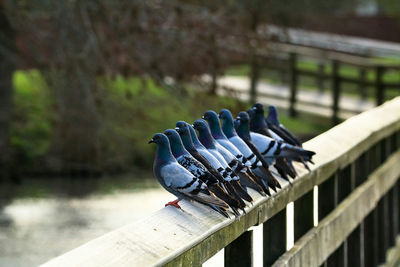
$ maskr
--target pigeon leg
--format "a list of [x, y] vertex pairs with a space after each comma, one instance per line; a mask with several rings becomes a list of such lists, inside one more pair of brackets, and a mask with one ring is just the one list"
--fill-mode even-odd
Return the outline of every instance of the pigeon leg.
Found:
[[177, 199], [176, 200], [169, 202], [165, 204], [165, 207], [169, 206], [173, 206], [177, 208], [181, 209], [181, 208], [178, 203], [178, 202], [181, 200]]

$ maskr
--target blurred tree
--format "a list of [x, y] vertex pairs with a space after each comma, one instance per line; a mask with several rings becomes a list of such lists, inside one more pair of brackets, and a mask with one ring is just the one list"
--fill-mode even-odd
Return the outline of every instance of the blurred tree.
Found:
[[2, 177], [7, 177], [10, 173], [11, 155], [9, 143], [11, 114], [12, 114], [12, 93], [13, 89], [12, 80], [13, 74], [16, 67], [15, 56], [16, 49], [14, 32], [9, 21], [5, 13], [5, 4], [2, 0], [0, 3], [0, 43], [2, 44], [0, 47], [0, 171], [0, 181]]

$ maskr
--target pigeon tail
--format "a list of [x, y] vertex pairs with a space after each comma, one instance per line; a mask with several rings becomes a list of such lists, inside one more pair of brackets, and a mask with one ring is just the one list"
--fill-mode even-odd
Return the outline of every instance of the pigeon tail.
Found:
[[249, 202], [251, 202], [254, 200], [251, 197], [245, 190], [241, 185], [237, 179], [236, 181], [232, 181], [232, 184], [234, 188], [241, 198]]
[[251, 177], [246, 173], [240, 172], [236, 173], [238, 174], [240, 181], [240, 182], [243, 186], [251, 188], [258, 192], [260, 195], [265, 196], [265, 193], [263, 189], [259, 184], [254, 181], [252, 177]]

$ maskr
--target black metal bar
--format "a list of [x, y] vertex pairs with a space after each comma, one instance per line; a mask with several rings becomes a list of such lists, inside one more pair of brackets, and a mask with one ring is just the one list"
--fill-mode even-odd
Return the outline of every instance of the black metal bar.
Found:
[[297, 55], [294, 53], [290, 53], [289, 63], [290, 79], [290, 93], [291, 93], [290, 97], [289, 114], [291, 117], [295, 117], [297, 114], [296, 115], [295, 105], [297, 97], [297, 85], [298, 81], [297, 66]]
[[246, 231], [240, 236], [227, 246], [225, 247], [224, 256], [225, 262], [225, 266], [229, 267], [232, 266], [245, 267], [252, 266], [252, 248], [253, 250], [252, 241], [252, 231]]
[[286, 208], [275, 215], [263, 224], [263, 262], [264, 262], [263, 266], [271, 266], [286, 250]]
[[333, 99], [332, 112], [332, 124], [335, 125], [339, 123], [338, 113], [339, 111], [339, 107], [340, 87], [341, 86], [340, 79], [339, 68], [339, 63], [337, 60], [333, 60], [332, 63], [332, 91], [333, 89], [332, 95]]
[[296, 241], [302, 236], [309, 230], [313, 227], [313, 189], [294, 202], [294, 241]]

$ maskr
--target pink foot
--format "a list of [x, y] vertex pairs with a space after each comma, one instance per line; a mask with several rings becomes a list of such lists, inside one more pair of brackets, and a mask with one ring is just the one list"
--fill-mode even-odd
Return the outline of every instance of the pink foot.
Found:
[[178, 203], [180, 200], [178, 199], [175, 200], [170, 202], [169, 201], [166, 205], [165, 203], [165, 207], [169, 206], [173, 206], [177, 208], [181, 209], [181, 208]]

